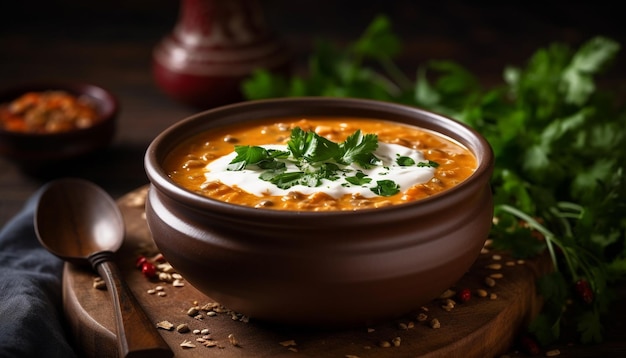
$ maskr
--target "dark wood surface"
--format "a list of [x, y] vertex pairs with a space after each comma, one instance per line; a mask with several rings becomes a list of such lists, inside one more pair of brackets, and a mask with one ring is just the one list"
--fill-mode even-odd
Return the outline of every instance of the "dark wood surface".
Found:
[[[117, 136], [109, 149], [63, 170], [41, 177], [28, 176], [0, 158], [0, 227], [21, 208], [26, 199], [48, 180], [60, 176], [75, 176], [92, 180], [117, 198], [147, 183], [143, 168], [143, 155], [150, 141], [162, 130], [179, 120], [198, 111], [170, 100], [154, 85], [150, 67], [152, 47], [175, 25], [178, 9], [177, 1], [118, 0], [93, 2], [71, 0], [23, 2], [2, 1], [0, 7], [0, 89], [27, 82], [54, 79], [89, 82], [106, 87], [116, 94], [121, 104]], [[573, 4], [565, 2], [502, 2], [483, 6], [460, 1], [419, 2], [415, 1], [301, 1], [261, 0], [267, 20], [274, 30], [293, 46], [298, 66], [302, 66], [314, 39], [319, 36], [329, 38], [340, 44], [355, 39], [377, 13], [387, 13], [406, 46], [398, 62], [411, 76], [419, 64], [431, 59], [447, 59], [457, 61], [481, 76], [485, 83], [499, 83], [504, 65], [522, 65], [537, 48], [556, 41], [577, 45], [595, 35], [607, 35], [626, 45], [626, 28], [615, 3], [600, 1]], [[565, 341], [559, 348], [565, 357], [626, 356], [626, 335], [623, 324], [624, 310], [618, 306], [609, 320], [606, 334], [607, 342], [599, 346], [582, 346]], [[626, 78], [625, 55], [623, 49], [615, 70], [602, 80], [625, 88]]]

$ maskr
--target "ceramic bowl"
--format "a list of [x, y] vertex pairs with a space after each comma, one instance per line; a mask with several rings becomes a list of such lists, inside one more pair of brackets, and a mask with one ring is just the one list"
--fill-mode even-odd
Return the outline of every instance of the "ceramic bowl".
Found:
[[68, 160], [86, 155], [109, 145], [115, 134], [117, 116], [119, 108], [117, 99], [112, 93], [105, 89], [96, 85], [81, 83], [37, 83], [33, 84], [25, 84], [0, 91], [0, 104], [7, 104], [28, 92], [63, 91], [77, 97], [85, 97], [94, 105], [100, 120], [94, 125], [84, 128], [61, 132], [51, 133], [29, 133], [0, 129], [0, 155], [24, 170], [35, 172], [46, 170]]
[[[493, 209], [490, 181], [494, 161], [491, 147], [479, 133], [456, 121], [418, 108], [383, 102], [356, 99], [318, 98], [310, 97], [243, 102], [203, 112], [183, 120], [167, 129], [153, 140], [145, 154], [145, 168], [150, 184], [146, 208], [147, 222], [155, 243], [166, 259], [194, 287], [228, 308], [257, 320], [284, 324], [327, 327], [364, 325], [404, 315], [437, 297], [461, 278], [478, 257], [491, 228]], [[270, 117], [325, 116], [367, 117], [402, 122], [433, 130], [456, 140], [467, 147], [477, 158], [478, 166], [474, 174], [457, 186], [421, 201], [382, 208], [342, 212], [294, 212], [244, 207], [206, 198], [175, 184], [163, 169], [164, 156], [182, 141], [199, 132], [230, 124]]]

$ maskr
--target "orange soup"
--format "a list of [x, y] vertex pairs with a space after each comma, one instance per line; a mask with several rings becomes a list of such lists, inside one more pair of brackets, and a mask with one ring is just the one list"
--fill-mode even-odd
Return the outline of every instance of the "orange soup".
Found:
[[477, 167], [476, 159], [468, 149], [451, 139], [424, 129], [394, 122], [362, 118], [346, 118], [312, 117], [308, 118], [282, 118], [216, 128], [196, 135], [173, 150], [165, 160], [164, 167], [172, 180], [183, 187], [208, 197], [230, 203], [258, 208], [298, 211], [336, 211], [374, 208], [405, 203], [429, 197], [455, 186], [469, 177]]

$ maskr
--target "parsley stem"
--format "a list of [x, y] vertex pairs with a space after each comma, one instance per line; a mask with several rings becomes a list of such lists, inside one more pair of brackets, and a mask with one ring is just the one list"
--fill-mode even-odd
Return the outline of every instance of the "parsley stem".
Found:
[[383, 68], [392, 79], [397, 83], [399, 87], [405, 90], [413, 88], [413, 84], [411, 80], [400, 70], [393, 60], [386, 56], [384, 57], [378, 57], [379, 62]]
[[[500, 204], [498, 208], [523, 220], [527, 223], [534, 229], [540, 232], [544, 236], [547, 248], [548, 248], [555, 271], [558, 271], [558, 264], [555, 251], [553, 245], [555, 238], [552, 232], [547, 229], [536, 220], [525, 213], [511, 206], [504, 204]], [[567, 254], [565, 254], [566, 259], [571, 270], [571, 264]]]

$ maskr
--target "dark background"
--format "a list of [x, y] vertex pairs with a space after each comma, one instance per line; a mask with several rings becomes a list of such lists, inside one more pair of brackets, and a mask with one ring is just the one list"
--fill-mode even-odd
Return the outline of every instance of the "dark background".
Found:
[[[626, 30], [623, 13], [618, 7], [619, 2], [599, 1], [574, 2], [570, 1], [504, 1], [500, 2], [434, 1], [386, 0], [354, 1], [320, 0], [261, 0], [266, 19], [277, 33], [290, 41], [300, 55], [305, 54], [315, 36], [330, 38], [340, 43], [355, 39], [377, 14], [386, 13], [392, 20], [395, 30], [405, 42], [405, 49], [399, 61], [408, 71], [424, 60], [439, 58], [455, 60], [490, 79], [498, 79], [504, 64], [521, 64], [539, 47], [557, 41], [577, 45], [595, 35], [605, 35], [620, 41], [626, 40]], [[0, 32], [2, 40], [3, 71], [15, 61], [26, 61], [35, 66], [40, 66], [39, 73], [49, 76], [51, 68], [46, 68], [46, 62], [53, 56], [66, 56], [67, 65], [79, 65], [74, 74], [80, 77], [82, 68], [80, 52], [59, 53], [49, 47], [70, 42], [89, 48], [96, 41], [109, 42], [153, 44], [171, 29], [177, 18], [178, 1], [118, 0], [98, 1], [60, 0], [56, 1], [3, 1], [0, 7]], [[41, 48], [38, 58], [27, 58], [20, 53], [23, 48], [32, 46]], [[6, 50], [6, 44], [16, 46], [11, 53]], [[21, 73], [12, 73], [10, 77], [17, 77]]]

